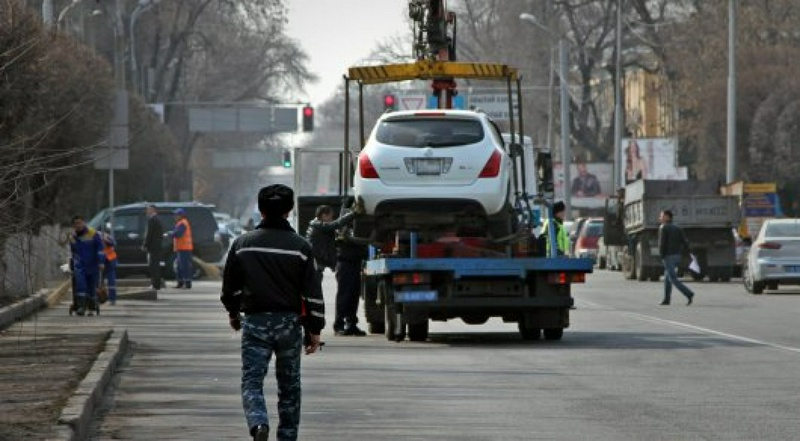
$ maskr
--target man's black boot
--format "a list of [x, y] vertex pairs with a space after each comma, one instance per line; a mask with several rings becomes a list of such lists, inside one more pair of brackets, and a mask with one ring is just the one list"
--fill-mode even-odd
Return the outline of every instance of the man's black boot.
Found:
[[180, 289], [184, 287], [184, 283], [181, 281], [182, 282], [178, 282], [174, 287], [174, 289]]
[[362, 330], [358, 327], [356, 323], [346, 323], [343, 331], [341, 335], [350, 336], [366, 336], [366, 332]]

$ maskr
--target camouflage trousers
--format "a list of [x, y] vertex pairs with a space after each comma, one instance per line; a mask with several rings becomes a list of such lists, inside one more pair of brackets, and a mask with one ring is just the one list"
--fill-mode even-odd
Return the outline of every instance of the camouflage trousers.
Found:
[[274, 353], [275, 359], [275, 374], [277, 382], [279, 423], [277, 433], [277, 440], [297, 440], [301, 409], [301, 374], [300, 367], [303, 333], [298, 314], [292, 313], [260, 313], [246, 316], [242, 326], [242, 379], [241, 392], [246, 421], [250, 429], [259, 425], [269, 425], [263, 388], [270, 361]]

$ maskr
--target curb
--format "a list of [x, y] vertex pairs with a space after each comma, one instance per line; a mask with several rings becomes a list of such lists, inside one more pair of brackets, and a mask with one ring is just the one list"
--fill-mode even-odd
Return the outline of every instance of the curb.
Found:
[[64, 282], [51, 292], [49, 289], [43, 289], [22, 301], [13, 304], [0, 309], [0, 330], [4, 330], [18, 321], [25, 319], [30, 315], [46, 307], [51, 307], [60, 302], [63, 297], [71, 286], [70, 280]]
[[62, 411], [55, 429], [56, 437], [51, 441], [78, 441], [86, 439], [90, 432], [94, 419], [95, 413], [107, 392], [121, 360], [129, 348], [129, 341], [127, 329], [120, 331], [111, 329], [105, 348], [97, 357], [90, 370], [69, 399]]

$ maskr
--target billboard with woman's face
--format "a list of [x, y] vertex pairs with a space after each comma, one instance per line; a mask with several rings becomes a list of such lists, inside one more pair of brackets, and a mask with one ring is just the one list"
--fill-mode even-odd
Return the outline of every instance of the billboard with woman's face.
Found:
[[627, 183], [640, 179], [671, 180], [687, 180], [686, 167], [677, 167], [677, 144], [674, 138], [623, 138], [622, 143], [622, 166], [620, 170], [623, 183]]

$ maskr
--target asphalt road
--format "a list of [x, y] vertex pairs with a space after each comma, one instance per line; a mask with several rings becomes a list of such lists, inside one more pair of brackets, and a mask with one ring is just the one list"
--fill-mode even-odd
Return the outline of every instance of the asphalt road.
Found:
[[[493, 320], [482, 326], [468, 326], [458, 321], [432, 324], [429, 343], [391, 343], [382, 336], [344, 337], [327, 336], [323, 352], [303, 358], [304, 401], [301, 440], [793, 440], [800, 434], [800, 336], [796, 329], [800, 312], [800, 291], [783, 290], [761, 296], [747, 295], [738, 281], [724, 284], [692, 283], [696, 303], [688, 308], [679, 293], [674, 293], [673, 306], [660, 306], [662, 283], [624, 281], [619, 273], [599, 271], [573, 290], [578, 309], [572, 312], [572, 325], [560, 342], [522, 342], [514, 325]], [[135, 348], [121, 375], [109, 410], [99, 422], [98, 440], [248, 440], [240, 404], [238, 338], [230, 329], [218, 301], [219, 283], [204, 282], [191, 291], [162, 291], [159, 302], [130, 302], [104, 314], [129, 330]], [[266, 383], [271, 416], [275, 414], [274, 379]], [[326, 273], [326, 300], [332, 303], [335, 291], [332, 274]], [[330, 303], [327, 318], [332, 322], [333, 307]]]

